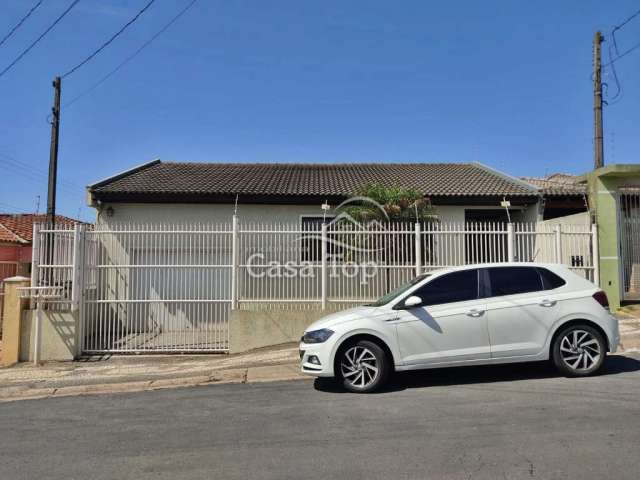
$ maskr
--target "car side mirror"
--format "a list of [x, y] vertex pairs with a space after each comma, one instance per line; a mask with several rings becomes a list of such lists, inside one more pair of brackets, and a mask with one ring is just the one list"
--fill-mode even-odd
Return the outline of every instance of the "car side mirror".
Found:
[[422, 300], [419, 296], [413, 295], [405, 299], [403, 303], [403, 307], [406, 308], [410, 308], [418, 306], [422, 304]]

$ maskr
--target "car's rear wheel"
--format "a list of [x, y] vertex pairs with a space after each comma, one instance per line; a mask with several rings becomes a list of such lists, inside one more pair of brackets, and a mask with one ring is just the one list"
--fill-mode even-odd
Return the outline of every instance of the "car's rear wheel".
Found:
[[371, 392], [381, 387], [386, 381], [388, 377], [390, 367], [388, 358], [383, 349], [377, 344], [368, 340], [362, 340], [348, 345], [340, 351], [337, 364], [337, 374], [340, 381], [346, 390], [358, 393], [364, 393]]
[[564, 329], [556, 336], [553, 347], [553, 362], [560, 372], [568, 376], [587, 376], [592, 374], [599, 370], [603, 363], [606, 355], [606, 347], [604, 339], [600, 332], [588, 325], [573, 325]]

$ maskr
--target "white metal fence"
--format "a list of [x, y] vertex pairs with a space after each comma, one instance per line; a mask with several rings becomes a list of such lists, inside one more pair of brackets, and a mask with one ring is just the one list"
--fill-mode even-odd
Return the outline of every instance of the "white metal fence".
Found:
[[64, 296], [52, 307], [77, 309], [80, 314], [82, 350], [87, 353], [110, 352], [149, 352], [226, 351], [228, 347], [228, 318], [230, 309], [258, 309], [273, 308], [337, 310], [372, 301], [419, 274], [451, 266], [483, 262], [528, 261], [563, 263], [587, 278], [597, 280], [595, 230], [586, 226], [549, 226], [542, 224], [471, 223], [453, 224], [438, 222], [419, 224], [395, 223], [371, 226], [328, 224], [303, 229], [297, 224], [243, 224], [234, 219], [231, 224], [199, 225], [156, 224], [152, 225], [76, 226], [74, 230], [35, 228], [33, 284], [63, 286]]

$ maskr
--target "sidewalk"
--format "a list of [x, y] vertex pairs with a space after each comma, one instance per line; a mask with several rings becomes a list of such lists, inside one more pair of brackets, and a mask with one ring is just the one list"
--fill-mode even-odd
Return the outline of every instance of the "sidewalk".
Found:
[[50, 362], [38, 367], [26, 362], [9, 368], [0, 368], [0, 402], [23, 399], [106, 393], [117, 393], [222, 383], [244, 383], [309, 378], [299, 372], [297, 343], [235, 355], [153, 355], [93, 357], [74, 362]]
[[619, 328], [621, 336], [621, 342], [623, 350], [628, 351], [640, 351], [640, 305], [632, 305], [621, 308], [616, 313], [616, 315], [619, 320]]
[[[38, 367], [30, 363], [22, 363], [10, 368], [0, 368], [0, 402], [23, 399], [106, 393], [118, 393], [222, 383], [246, 383], [311, 378], [300, 374], [297, 344], [288, 344], [235, 355], [152, 355], [91, 357], [74, 362], [50, 362]], [[640, 307], [628, 307], [616, 313], [620, 321], [622, 351], [640, 351]]]

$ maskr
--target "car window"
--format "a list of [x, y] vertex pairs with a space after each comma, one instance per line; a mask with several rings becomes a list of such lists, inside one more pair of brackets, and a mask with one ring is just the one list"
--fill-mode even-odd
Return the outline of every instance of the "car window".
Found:
[[543, 286], [544, 290], [549, 290], [557, 288], [566, 284], [566, 281], [556, 274], [545, 268], [540, 268], [539, 266], [538, 271], [542, 279]]
[[417, 276], [409, 282], [387, 293], [377, 300], [377, 301], [365, 306], [379, 307], [385, 305], [393, 300], [418, 283], [424, 280], [430, 274], [423, 274]]
[[467, 270], [449, 273], [436, 278], [421, 287], [412, 294], [418, 296], [422, 299], [422, 306], [434, 305], [473, 300], [478, 298], [478, 269]]
[[532, 267], [495, 267], [488, 268], [491, 292], [491, 296], [500, 296], [518, 294], [539, 291], [543, 289], [542, 280], [536, 268]]

